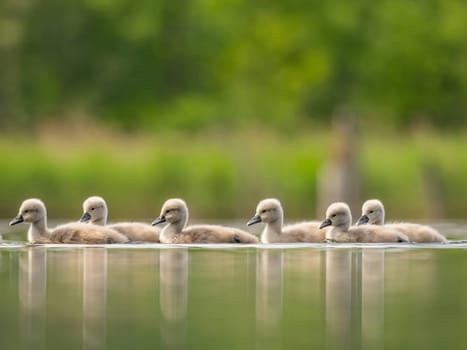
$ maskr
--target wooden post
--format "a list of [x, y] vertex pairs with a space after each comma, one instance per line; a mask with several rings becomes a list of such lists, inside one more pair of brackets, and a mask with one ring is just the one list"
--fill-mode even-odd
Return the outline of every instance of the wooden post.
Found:
[[333, 130], [328, 160], [318, 172], [317, 181], [317, 211], [318, 209], [317, 217], [323, 217], [327, 208], [331, 203], [340, 201], [345, 202], [352, 208], [360, 208], [360, 177], [358, 169], [358, 135], [355, 116], [347, 110], [339, 110], [333, 119]]

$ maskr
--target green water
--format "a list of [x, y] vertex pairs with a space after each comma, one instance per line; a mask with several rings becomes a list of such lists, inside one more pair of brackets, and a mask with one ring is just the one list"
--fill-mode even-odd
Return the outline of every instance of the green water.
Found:
[[28, 247], [0, 246], [0, 349], [300, 349], [467, 349], [467, 246], [461, 244], [447, 247], [409, 245], [386, 247], [305, 245], [262, 247], [168, 247], [159, 245], [123, 247]]

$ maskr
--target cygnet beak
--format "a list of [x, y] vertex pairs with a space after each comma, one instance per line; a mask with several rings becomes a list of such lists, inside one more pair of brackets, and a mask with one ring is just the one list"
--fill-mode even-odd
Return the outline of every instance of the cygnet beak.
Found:
[[20, 215], [16, 217], [11, 221], [10, 221], [9, 225], [12, 226], [17, 224], [20, 223], [24, 222], [24, 219], [22, 215]]
[[247, 226], [250, 226], [258, 223], [262, 221], [261, 217], [259, 216], [261, 215], [255, 215], [254, 217], [250, 219], [247, 223]]
[[166, 222], [166, 220], [165, 216], [161, 215], [152, 222], [152, 226], [158, 225], [158, 224]]
[[91, 215], [87, 212], [83, 213], [83, 214], [80, 219], [79, 222], [87, 222], [91, 220]]
[[365, 224], [369, 222], [369, 217], [366, 215], [362, 215], [357, 222], [357, 225], [360, 225]]
[[332, 221], [328, 218], [324, 220], [319, 227], [321, 229], [323, 229], [324, 228], [332, 225]]

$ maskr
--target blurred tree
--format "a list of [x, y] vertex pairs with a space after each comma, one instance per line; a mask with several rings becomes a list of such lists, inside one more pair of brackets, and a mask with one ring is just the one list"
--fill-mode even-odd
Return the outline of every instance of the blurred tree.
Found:
[[334, 0], [324, 2], [296, 0], [284, 1], [210, 0], [133, 1], [125, 0], [55, 0], [17, 1], [10, 0], [0, 3], [0, 122], [2, 127], [35, 122], [42, 118], [57, 118], [69, 115], [78, 110], [95, 117], [115, 122], [125, 128], [180, 128], [197, 131], [207, 125], [230, 126], [238, 122], [267, 120], [271, 127], [295, 127], [305, 119], [325, 119], [337, 106], [346, 105], [370, 119], [384, 115], [403, 127], [420, 118], [446, 128], [464, 125], [467, 106], [467, 25], [465, 19], [467, 3], [461, 0], [379, 1], [360, 0], [350, 3]]

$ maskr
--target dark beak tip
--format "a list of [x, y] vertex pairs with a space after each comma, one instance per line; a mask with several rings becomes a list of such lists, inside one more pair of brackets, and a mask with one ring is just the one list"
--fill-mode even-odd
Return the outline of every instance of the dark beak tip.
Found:
[[91, 219], [91, 215], [87, 212], [85, 212], [80, 219], [79, 222], [86, 222], [90, 220]]
[[256, 215], [248, 221], [246, 225], [249, 226], [256, 224], [262, 221], [260, 216], [258, 215]]
[[9, 222], [9, 225], [12, 226], [23, 222], [24, 220], [25, 219], [21, 216], [19, 216], [13, 219], [13, 220]]
[[367, 215], [362, 215], [357, 222], [357, 225], [360, 225], [365, 224], [369, 222], [369, 219]]
[[163, 216], [161, 216], [157, 218], [150, 224], [153, 226], [158, 225], [158, 224], [166, 222], [166, 218]]
[[332, 225], [332, 221], [329, 219], [327, 219], [323, 221], [319, 227], [319, 229], [323, 229], [324, 228]]

